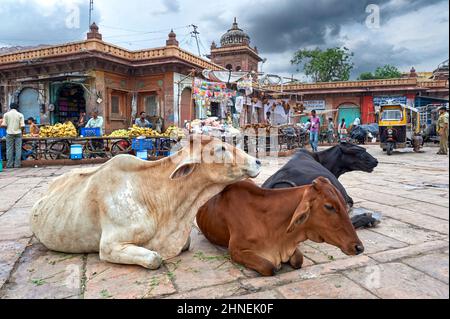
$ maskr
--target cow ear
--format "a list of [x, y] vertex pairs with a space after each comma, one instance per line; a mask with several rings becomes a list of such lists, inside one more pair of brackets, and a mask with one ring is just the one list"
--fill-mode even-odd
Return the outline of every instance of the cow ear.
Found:
[[311, 205], [309, 199], [305, 200], [307, 198], [304, 198], [294, 213], [289, 226], [288, 225], [287, 233], [292, 233], [295, 229], [296, 227], [305, 223], [306, 223], [309, 218], [310, 214]]
[[181, 163], [175, 170], [171, 175], [170, 178], [172, 180], [180, 179], [181, 178], [186, 177], [192, 174], [197, 166], [197, 163], [191, 160], [186, 160]]
[[318, 177], [320, 178], [315, 179], [312, 184], [314, 188], [316, 191], [320, 191], [321, 187], [319, 187], [323, 184], [330, 184], [331, 186], [331, 182], [328, 178], [322, 177]]

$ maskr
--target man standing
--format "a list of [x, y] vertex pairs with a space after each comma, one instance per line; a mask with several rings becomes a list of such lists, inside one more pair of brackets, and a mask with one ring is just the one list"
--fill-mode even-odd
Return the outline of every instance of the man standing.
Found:
[[6, 144], [7, 148], [7, 168], [21, 168], [22, 144], [22, 138], [23, 130], [25, 126], [24, 116], [18, 110], [18, 105], [14, 102], [10, 107], [11, 110], [5, 114], [2, 126], [5, 126], [7, 129]]
[[135, 124], [137, 126], [141, 128], [152, 128], [152, 124], [146, 119], [146, 115], [147, 116], [145, 112], [141, 112], [140, 114], [140, 118], [136, 119]]
[[318, 118], [315, 110], [314, 109], [311, 113], [311, 120], [310, 137], [310, 141], [313, 152], [318, 152], [319, 135], [321, 123], [319, 116]]
[[448, 153], [448, 146], [449, 124], [449, 117], [446, 106], [439, 109], [440, 115], [437, 124], [437, 130], [440, 136], [440, 149], [438, 153], [436, 154], [441, 155], [447, 155]]

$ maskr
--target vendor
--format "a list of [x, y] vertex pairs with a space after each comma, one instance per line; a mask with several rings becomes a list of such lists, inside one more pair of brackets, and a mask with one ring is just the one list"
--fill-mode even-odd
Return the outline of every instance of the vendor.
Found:
[[147, 116], [146, 112], [141, 112], [140, 114], [140, 118], [136, 119], [135, 124], [137, 126], [141, 128], [152, 128], [152, 124], [146, 119], [147, 117]]
[[92, 117], [88, 122], [85, 127], [88, 128], [99, 128], [100, 130], [100, 135], [103, 136], [104, 129], [103, 128], [104, 124], [104, 120], [103, 117], [99, 116], [98, 112], [96, 111], [95, 110], [92, 114]]
[[39, 137], [40, 133], [40, 129], [39, 128], [36, 124], [35, 118], [31, 117], [27, 120], [29, 127], [30, 125], [30, 133], [31, 137]]

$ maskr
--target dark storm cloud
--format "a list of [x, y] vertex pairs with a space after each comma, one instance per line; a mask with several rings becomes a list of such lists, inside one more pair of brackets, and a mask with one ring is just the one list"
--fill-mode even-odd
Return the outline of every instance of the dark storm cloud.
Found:
[[[83, 4], [71, 7], [60, 3], [55, 4], [52, 12], [47, 12], [39, 5], [34, 2], [14, 2], [9, 1], [0, 3], [0, 43], [15, 45], [26, 45], [53, 44], [84, 39], [89, 23], [89, 4], [87, 0]], [[98, 20], [98, 16], [94, 14], [94, 19]], [[79, 16], [76, 15], [79, 11]]]
[[445, 0], [413, 0], [409, 1], [369, 0], [305, 0], [299, 1], [279, 0], [241, 12], [249, 12], [243, 15], [246, 30], [252, 37], [252, 42], [266, 53], [284, 52], [288, 49], [312, 46], [324, 46], [328, 37], [338, 36], [342, 26], [355, 23], [364, 24], [367, 17], [366, 8], [369, 4], [378, 4], [381, 9], [381, 23], [393, 18]]

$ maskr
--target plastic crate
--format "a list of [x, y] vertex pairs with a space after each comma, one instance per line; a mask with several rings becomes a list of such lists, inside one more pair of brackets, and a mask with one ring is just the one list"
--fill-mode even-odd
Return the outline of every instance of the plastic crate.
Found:
[[132, 143], [132, 149], [138, 152], [148, 151], [149, 150], [153, 150], [154, 146], [154, 144], [153, 140], [149, 139], [134, 139]]
[[86, 137], [99, 137], [101, 136], [101, 132], [100, 128], [81, 128], [80, 133], [81, 136]]
[[6, 137], [7, 134], [6, 129], [7, 128], [2, 128], [4, 127], [0, 128], [0, 138]]

